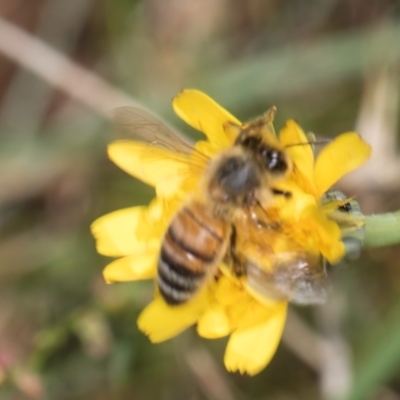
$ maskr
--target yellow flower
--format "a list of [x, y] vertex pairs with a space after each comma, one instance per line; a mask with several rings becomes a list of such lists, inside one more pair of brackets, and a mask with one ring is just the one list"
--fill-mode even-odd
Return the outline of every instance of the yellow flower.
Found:
[[[188, 194], [198, 190], [198, 184], [207, 163], [207, 158], [198, 157], [196, 151], [189, 155], [178, 153], [132, 141], [122, 140], [110, 144], [107, 151], [112, 161], [128, 173], [155, 188], [156, 196], [147, 207], [133, 207], [111, 213], [100, 218], [92, 224], [92, 232], [96, 239], [98, 252], [104, 255], [119, 258], [107, 265], [103, 273], [106, 282], [127, 281], [154, 278], [162, 238], [172, 218]], [[169, 339], [196, 323], [199, 335], [206, 338], [217, 338], [230, 335], [225, 354], [224, 361], [228, 370], [251, 374], [258, 373], [268, 364], [278, 346], [286, 318], [287, 302], [260, 298], [249, 293], [241, 281], [231, 276], [227, 267], [221, 264], [219, 279], [212, 282], [189, 302], [179, 306], [168, 306], [156, 291], [155, 299], [143, 311], [138, 320], [139, 327], [155, 343]], [[294, 164], [293, 174], [282, 185], [282, 190], [290, 189], [293, 195], [290, 199], [280, 199], [270, 208], [297, 243], [313, 253], [321, 254], [331, 261], [340, 259], [345, 252], [340, 239], [340, 230], [336, 223], [328, 220], [318, 203], [321, 195], [342, 176], [359, 165], [368, 158], [368, 154], [351, 133], [341, 137], [325, 148], [315, 162], [311, 146], [298, 144], [307, 142], [306, 136], [293, 121], [289, 121], [280, 134], [280, 140], [290, 154]], [[203, 93], [195, 90], [184, 90], [173, 101], [174, 110], [183, 120], [206, 135], [208, 140], [199, 142], [195, 145], [195, 149], [211, 158], [222, 150], [232, 146], [235, 139], [229, 129], [225, 129], [228, 123], [242, 125], [238, 120]], [[354, 147], [343, 152], [342, 146], [347, 146], [351, 143]]]
[[343, 256], [344, 248], [341, 238], [341, 232], [338, 225], [329, 219], [329, 211], [320, 206], [321, 196], [342, 177], [363, 164], [369, 159], [371, 152], [370, 146], [355, 132], [349, 132], [342, 134], [323, 148], [315, 161], [311, 145], [300, 145], [310, 141], [294, 120], [289, 120], [281, 131], [279, 136], [281, 143], [285, 146], [294, 163], [291, 181], [283, 185], [283, 189], [291, 189], [294, 195], [291, 201], [281, 201], [279, 206], [280, 218], [289, 223], [292, 234], [303, 247], [310, 250], [317, 248], [326, 259], [333, 264], [337, 263]]

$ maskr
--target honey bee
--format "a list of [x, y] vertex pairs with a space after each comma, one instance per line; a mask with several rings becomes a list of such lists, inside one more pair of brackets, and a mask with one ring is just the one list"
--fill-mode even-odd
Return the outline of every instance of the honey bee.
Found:
[[[277, 185], [289, 175], [293, 168], [293, 164], [287, 152], [273, 132], [272, 123], [276, 110], [272, 108], [263, 116], [240, 126], [230, 123], [225, 128], [235, 133], [236, 139], [232, 146], [211, 159], [196, 149], [168, 127], [141, 109], [130, 107], [122, 107], [115, 110], [114, 117], [115, 128], [119, 138], [147, 143], [149, 152], [154, 147], [163, 148], [170, 159], [181, 159], [194, 165], [197, 158], [204, 169], [197, 192], [189, 194], [187, 199], [172, 219], [163, 238], [157, 266], [157, 287], [164, 300], [171, 305], [180, 305], [190, 300], [211, 279], [218, 276], [218, 265], [224, 261], [230, 268], [233, 275], [244, 279], [249, 289], [262, 296], [278, 299], [285, 299], [303, 304], [320, 303], [326, 296], [328, 282], [325, 263], [320, 254], [309, 254], [282, 232], [280, 224], [265, 217], [264, 210], [275, 196], [292, 197], [290, 192], [280, 190]], [[272, 252], [271, 242], [283, 251]]]

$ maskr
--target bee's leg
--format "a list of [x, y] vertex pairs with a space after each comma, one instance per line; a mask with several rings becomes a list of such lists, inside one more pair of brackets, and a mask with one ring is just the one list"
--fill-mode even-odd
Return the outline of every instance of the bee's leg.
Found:
[[232, 225], [231, 233], [230, 238], [230, 246], [229, 251], [227, 257], [229, 262], [228, 263], [231, 269], [235, 276], [240, 277], [244, 275], [245, 275], [245, 264], [243, 260], [241, 259], [237, 253], [236, 245], [237, 241], [237, 233], [235, 225]]
[[286, 199], [290, 199], [292, 197], [292, 193], [289, 191], [283, 191], [278, 189], [272, 188], [272, 191], [274, 195], [282, 196], [286, 198]]

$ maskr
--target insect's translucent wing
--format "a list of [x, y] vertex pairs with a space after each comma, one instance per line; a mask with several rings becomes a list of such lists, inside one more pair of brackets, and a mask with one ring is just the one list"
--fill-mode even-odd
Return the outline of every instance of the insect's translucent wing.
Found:
[[325, 302], [329, 288], [329, 282], [323, 259], [315, 260], [313, 256], [307, 253], [301, 254], [294, 254], [286, 259], [280, 259], [283, 255], [277, 255], [276, 260], [273, 260], [274, 271], [269, 272], [263, 269], [254, 262], [247, 262], [246, 269], [247, 286], [258, 294], [267, 298], [281, 300], [287, 300], [294, 303], [303, 305], [318, 304]]
[[113, 113], [113, 122], [114, 128], [113, 132], [116, 140], [132, 140], [147, 143], [151, 146], [162, 148], [173, 152], [191, 155], [195, 150], [193, 145], [186, 141], [166, 125], [151, 114], [139, 108], [126, 106], [115, 109]]

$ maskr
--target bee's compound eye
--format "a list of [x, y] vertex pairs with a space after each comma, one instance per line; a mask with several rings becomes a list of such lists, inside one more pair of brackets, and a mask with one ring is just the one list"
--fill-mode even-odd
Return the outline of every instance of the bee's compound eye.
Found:
[[286, 162], [281, 152], [277, 150], [265, 148], [261, 150], [261, 155], [265, 162], [268, 169], [269, 170], [273, 172], [284, 172], [286, 171], [288, 167]]

